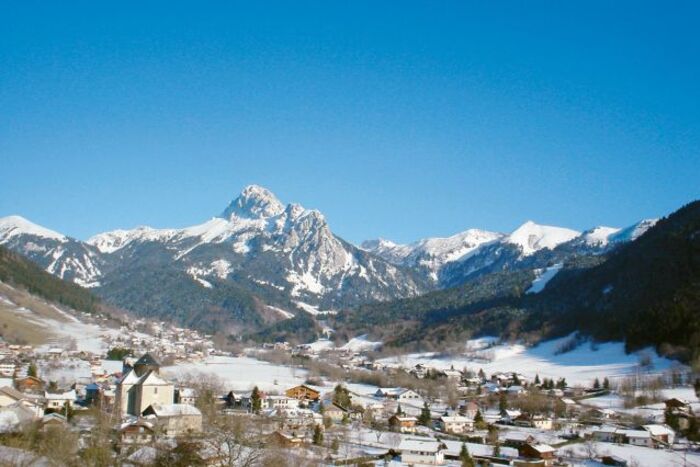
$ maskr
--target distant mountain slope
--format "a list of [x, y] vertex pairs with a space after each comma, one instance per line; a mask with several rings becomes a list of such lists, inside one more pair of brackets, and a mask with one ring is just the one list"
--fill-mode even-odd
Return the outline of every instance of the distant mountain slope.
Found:
[[[415, 270], [392, 264], [346, 242], [332, 233], [323, 215], [315, 210], [308, 210], [297, 204], [284, 205], [267, 189], [252, 184], [230, 203], [221, 215], [202, 224], [182, 229], [155, 229], [147, 227], [102, 233], [84, 243], [44, 229], [16, 216], [0, 220], [0, 243], [27, 256], [50, 272], [91, 288], [108, 302], [144, 315], [178, 319], [187, 323], [236, 330], [256, 327], [271, 320], [285, 319], [300, 310], [315, 307], [330, 309], [417, 295], [431, 289], [431, 284]], [[275, 305], [281, 312], [270, 312], [268, 305]]]
[[90, 312], [96, 312], [100, 300], [89, 291], [77, 285], [60, 279], [46, 272], [30, 261], [0, 245], [0, 281], [11, 286], [25, 289], [32, 294], [43, 298], [49, 301], [68, 306], [76, 310]]
[[551, 266], [576, 256], [601, 254], [627, 241], [632, 241], [654, 224], [655, 220], [646, 220], [624, 229], [597, 227], [582, 233], [566, 228], [542, 225], [527, 221], [509, 235], [475, 229], [468, 230], [447, 238], [430, 238], [402, 246], [383, 239], [367, 241], [362, 244], [362, 248], [396, 265], [415, 268], [442, 289], [457, 286], [485, 274], [509, 270], [534, 270]]
[[[700, 203], [696, 200], [664, 219], [621, 231], [610, 229], [588, 232], [556, 247], [536, 252], [551, 264], [565, 257], [561, 265], [545, 269], [508, 269], [481, 275], [460, 286], [434, 292], [420, 297], [387, 303], [367, 305], [338, 315], [334, 324], [340, 331], [348, 334], [369, 332], [384, 339], [390, 345], [415, 345], [425, 347], [438, 342], [444, 345], [461, 342], [471, 334], [484, 333], [535, 340], [581, 331], [601, 340], [625, 340], [630, 350], [651, 345], [685, 360], [698, 359], [700, 346]], [[598, 250], [596, 254], [574, 254], [577, 250], [590, 248], [592, 242], [597, 247], [619, 244]], [[545, 276], [546, 283], [532, 288], [540, 276]], [[388, 324], [402, 322], [396, 333]], [[617, 243], [622, 232], [626, 243]]]

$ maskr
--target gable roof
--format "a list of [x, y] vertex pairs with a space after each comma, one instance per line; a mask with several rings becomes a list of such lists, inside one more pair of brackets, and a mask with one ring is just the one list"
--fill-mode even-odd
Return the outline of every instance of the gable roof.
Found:
[[201, 415], [201, 411], [192, 405], [184, 404], [163, 404], [153, 403], [142, 412], [145, 414], [153, 414], [157, 417], [165, 417], [191, 415]]
[[160, 366], [160, 364], [150, 353], [146, 353], [134, 363], [134, 366], [139, 365]]
[[5, 387], [0, 387], [0, 393], [1, 393], [13, 399], [17, 400], [21, 400], [26, 398], [26, 396], [22, 393], [14, 388], [9, 386], [3, 386]]
[[170, 384], [158, 376], [155, 372], [151, 370], [144, 374], [139, 380], [137, 384], [144, 385], [168, 385]]

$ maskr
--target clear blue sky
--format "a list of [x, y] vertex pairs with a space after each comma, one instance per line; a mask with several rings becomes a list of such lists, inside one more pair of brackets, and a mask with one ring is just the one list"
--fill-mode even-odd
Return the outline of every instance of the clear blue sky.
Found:
[[454, 233], [471, 226], [508, 232], [527, 219], [579, 229], [601, 224], [623, 226], [641, 218], [663, 215], [700, 196], [700, 2], [623, 2], [619, 1], [483, 2], [263, 2], [88, 2], [5, 2], [0, 11], [0, 215], [17, 214], [80, 239], [108, 229], [137, 226], [176, 227], [199, 223], [220, 212], [242, 187], [253, 182], [268, 187], [285, 202], [294, 201], [325, 213], [334, 231], [352, 242], [380, 236], [400, 241]]

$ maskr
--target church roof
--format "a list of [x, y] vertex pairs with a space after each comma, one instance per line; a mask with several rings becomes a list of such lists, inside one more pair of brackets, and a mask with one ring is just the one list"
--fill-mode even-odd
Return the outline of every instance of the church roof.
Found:
[[158, 366], [159, 368], [160, 364], [150, 353], [146, 353], [140, 358], [135, 362], [134, 366], [139, 365]]

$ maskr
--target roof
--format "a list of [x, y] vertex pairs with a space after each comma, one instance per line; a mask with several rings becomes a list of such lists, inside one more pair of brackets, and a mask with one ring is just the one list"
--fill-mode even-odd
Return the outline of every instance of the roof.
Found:
[[76, 390], [71, 390], [63, 393], [53, 393], [45, 392], [44, 399], [51, 400], [76, 400]]
[[201, 411], [192, 405], [184, 404], [161, 404], [153, 403], [144, 412], [151, 410], [157, 417], [183, 416], [188, 415], [201, 415]]
[[473, 420], [467, 417], [461, 416], [442, 416], [441, 419], [443, 422], [450, 423], [469, 423], [473, 422]]
[[5, 387], [0, 387], [0, 393], [4, 393], [3, 394], [16, 400], [21, 400], [27, 397], [24, 394], [17, 390], [9, 386], [3, 386]]
[[164, 380], [157, 375], [154, 371], [149, 371], [142, 376], [138, 382], [138, 384], [143, 385], [169, 385], [169, 383]]
[[554, 452], [557, 450], [554, 448], [546, 444], [531, 444], [530, 447], [531, 447], [535, 450], [540, 453], [545, 453]]
[[123, 384], [121, 385], [128, 384], [133, 385], [138, 383], [140, 379], [132, 369], [129, 369], [125, 375], [119, 380], [119, 384]]
[[673, 435], [676, 433], [672, 429], [664, 425], [651, 424], [649, 425], [644, 425], [643, 428], [647, 431], [653, 436]]
[[134, 366], [139, 365], [160, 366], [160, 364], [150, 353], [146, 353], [134, 363]]
[[429, 452], [433, 453], [438, 452], [443, 446], [443, 444], [436, 440], [429, 438], [403, 438], [397, 449], [400, 451]]
[[651, 438], [651, 434], [649, 432], [642, 430], [620, 430], [617, 432], [624, 434], [626, 437], [631, 438]]

